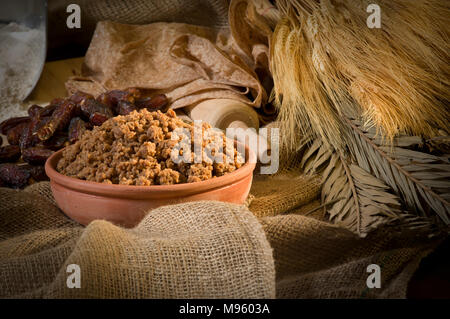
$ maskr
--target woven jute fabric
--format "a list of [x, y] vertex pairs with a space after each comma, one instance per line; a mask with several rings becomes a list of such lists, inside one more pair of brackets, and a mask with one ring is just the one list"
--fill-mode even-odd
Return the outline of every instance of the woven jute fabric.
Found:
[[[371, 233], [365, 238], [361, 238], [348, 230], [329, 223], [320, 202], [321, 183], [319, 176], [306, 176], [298, 169], [300, 154], [293, 154], [287, 157], [277, 174], [270, 176], [255, 174], [248, 208], [259, 218], [273, 251], [273, 255], [276, 271], [276, 298], [406, 298], [409, 281], [423, 258], [429, 254], [440, 242], [441, 238], [429, 239], [426, 234], [420, 234], [413, 231], [391, 227], [381, 227]], [[367, 267], [374, 264], [379, 266], [381, 271], [381, 288], [369, 288], [367, 284], [369, 274]], [[269, 126], [276, 127], [276, 122]]]
[[[66, 217], [54, 204], [48, 182], [44, 182], [30, 187], [23, 192], [4, 188], [0, 189], [0, 285], [0, 298], [39, 298], [271, 298], [275, 296], [275, 271], [271, 249], [261, 225], [245, 206], [216, 202], [199, 202], [163, 207], [153, 210], [133, 229], [124, 229], [102, 220], [95, 221], [84, 227]], [[66, 282], [68, 277], [67, 265], [77, 264], [81, 271], [81, 288], [68, 288]]]
[[[320, 188], [320, 179], [317, 177], [306, 177], [298, 171], [289, 171], [284, 173], [271, 176], [256, 175], [253, 182], [251, 192], [253, 198], [250, 203], [250, 209], [258, 217], [274, 216], [288, 212], [300, 207], [306, 206], [319, 196]], [[303, 209], [302, 213], [308, 213]]]
[[[292, 213], [287, 215], [268, 217], [261, 219], [267, 237], [274, 251], [274, 258], [277, 274], [277, 298], [406, 298], [408, 284], [412, 275], [419, 265], [421, 259], [434, 249], [438, 241], [417, 237], [410, 233], [397, 232], [386, 229], [380, 229], [371, 234], [366, 239], [359, 238], [348, 230], [331, 225], [323, 221]], [[381, 272], [381, 288], [369, 288], [366, 283], [369, 275], [367, 268], [371, 264], [379, 265]]]
[[[283, 172], [270, 177], [256, 176], [248, 206], [209, 201], [188, 203], [162, 207], [149, 212], [139, 225], [133, 229], [124, 229], [107, 221], [97, 220], [85, 227], [66, 217], [55, 204], [48, 182], [36, 183], [22, 191], [0, 188], [0, 298], [209, 298], [405, 298], [408, 283], [423, 257], [435, 248], [439, 241], [383, 227], [361, 239], [349, 231], [324, 222], [317, 198], [320, 188], [317, 178], [304, 176], [292, 177], [293, 172]], [[381, 289], [367, 288], [367, 265], [376, 264], [381, 267]], [[68, 288], [66, 283], [68, 276], [67, 265], [78, 264], [81, 270], [81, 288]], [[263, 184], [272, 191], [260, 191]]]

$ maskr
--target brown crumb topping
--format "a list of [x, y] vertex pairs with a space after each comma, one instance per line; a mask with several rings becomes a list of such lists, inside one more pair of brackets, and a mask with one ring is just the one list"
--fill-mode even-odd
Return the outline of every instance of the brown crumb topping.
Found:
[[[194, 125], [186, 123], [176, 117], [175, 111], [169, 110], [166, 114], [159, 111], [153, 112], [144, 109], [140, 111], [133, 111], [129, 115], [113, 117], [91, 131], [86, 131], [76, 143], [65, 148], [56, 169], [62, 174], [84, 180], [113, 184], [148, 186], [152, 185], [163, 185], [195, 182], [206, 180], [229, 173], [242, 166], [243, 158], [229, 142], [221, 131], [211, 129], [210, 125], [203, 123], [201, 130], [202, 134], [194, 135]], [[194, 143], [188, 143], [190, 137], [196, 140], [201, 147], [200, 153], [195, 157]], [[172, 157], [174, 153], [181, 155], [174, 161]], [[185, 129], [180, 133], [176, 128]], [[184, 155], [185, 162], [179, 160]], [[217, 159], [221, 159], [222, 163], [217, 163]]]

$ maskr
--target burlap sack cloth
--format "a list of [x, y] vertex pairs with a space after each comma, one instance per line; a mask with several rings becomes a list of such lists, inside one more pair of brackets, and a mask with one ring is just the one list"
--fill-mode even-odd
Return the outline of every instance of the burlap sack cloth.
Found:
[[[94, 221], [85, 228], [66, 217], [54, 203], [48, 183], [35, 184], [22, 191], [0, 188], [0, 297], [5, 298], [222, 298], [402, 298], [406, 296], [408, 282], [421, 261], [439, 242], [414, 233], [398, 232], [391, 228], [382, 228], [363, 239], [346, 230], [329, 224], [323, 218], [318, 199], [320, 184], [318, 177], [306, 177], [296, 169], [298, 158], [294, 153], [291, 160], [282, 163], [284, 168], [274, 176], [255, 176], [247, 207], [216, 202], [199, 202], [162, 207], [151, 211], [135, 229], [124, 229], [105, 221]], [[239, 85], [248, 87], [248, 92], [239, 92], [229, 83], [213, 86], [217, 79], [214, 74], [201, 84], [206, 86], [208, 94], [231, 94], [251, 105], [258, 106], [268, 96], [255, 77], [250, 58], [244, 64], [234, 61], [234, 70], [239, 76]], [[178, 0], [173, 2], [179, 6], [155, 8], [153, 3], [148, 2], [155, 19], [132, 10], [126, 4], [122, 13], [139, 19], [114, 19], [119, 22], [140, 23], [158, 21], [160, 11], [181, 7]], [[257, 62], [263, 47], [256, 45], [251, 48], [245, 45], [260, 39], [244, 32], [235, 39], [242, 51], [238, 54], [244, 62], [246, 55]], [[369, 289], [366, 284], [368, 267], [371, 263], [381, 266], [381, 289]], [[67, 268], [69, 264], [78, 264], [81, 270], [81, 288], [68, 288], [66, 282], [68, 277]], [[117, 78], [92, 73], [88, 87], [93, 88], [99, 84], [106, 86]], [[95, 6], [86, 13], [105, 19], [115, 18], [108, 5], [97, 11]], [[219, 41], [219, 34], [208, 29], [199, 28], [190, 30]], [[211, 1], [209, 9], [223, 16], [224, 1]], [[204, 63], [190, 66], [201, 74], [206, 69]], [[193, 93], [186, 91], [178, 96], [180, 101], [185, 101]], [[238, 11], [233, 14], [235, 21], [247, 21], [248, 16], [239, 16]], [[95, 70], [96, 63], [108, 62], [92, 59], [90, 71]], [[236, 6], [246, 8], [246, 1], [233, 1]], [[245, 31], [245, 24], [238, 23], [237, 29]], [[84, 85], [83, 81], [74, 78], [75, 85]], [[139, 8], [145, 8], [144, 2], [132, 1], [140, 3]], [[211, 19], [221, 24], [227, 20]], [[205, 90], [195, 86], [200, 95]], [[268, 64], [262, 59], [258, 62], [263, 66]], [[209, 47], [214, 51], [219, 43]], [[197, 8], [189, 3], [188, 8]]]
[[[317, 209], [320, 185], [317, 178], [307, 178], [294, 171], [283, 171], [275, 176], [269, 177], [256, 176], [249, 207], [217, 202], [198, 202], [162, 207], [151, 211], [135, 229], [124, 229], [105, 221], [94, 221], [85, 228], [66, 217], [55, 205], [47, 182], [32, 185], [23, 191], [0, 188], [0, 297], [5, 298], [211, 298], [405, 298], [408, 282], [422, 259], [436, 246], [438, 241], [391, 229], [381, 229], [362, 239], [346, 230], [322, 221], [320, 209], [307, 216], [301, 215]], [[369, 274], [365, 271], [370, 263], [381, 266], [381, 289], [369, 289], [365, 283]], [[78, 264], [81, 270], [81, 288], [68, 289], [66, 282], [68, 277], [67, 268], [69, 264]]]

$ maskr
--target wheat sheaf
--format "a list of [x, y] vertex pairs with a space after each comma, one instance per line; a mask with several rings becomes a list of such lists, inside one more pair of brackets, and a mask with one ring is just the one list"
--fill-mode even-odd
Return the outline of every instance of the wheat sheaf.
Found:
[[361, 235], [365, 234], [379, 225], [406, 216], [412, 227], [423, 222], [410, 217], [424, 218], [445, 226], [450, 223], [450, 167], [448, 151], [450, 147], [448, 132], [450, 120], [450, 103], [449, 30], [450, 2], [437, 0], [376, 0], [381, 10], [382, 28], [369, 28], [367, 24], [367, 7], [374, 1], [314, 0], [278, 0], [276, 4], [283, 17], [278, 23], [271, 39], [271, 69], [274, 81], [273, 99], [278, 108], [282, 142], [288, 149], [299, 151], [303, 154], [303, 167], [306, 172], [323, 174], [322, 201], [335, 203], [324, 206], [330, 220], [339, 223]]
[[449, 97], [450, 93], [450, 45], [450, 31], [449, 27], [450, 2], [442, 0], [376, 0], [381, 9], [381, 28], [368, 28], [366, 7], [373, 1], [357, 0], [353, 1], [335, 0], [278, 0], [277, 5], [284, 17], [278, 24], [272, 37], [271, 50], [271, 67], [274, 79], [276, 103], [280, 106], [280, 119], [285, 125], [286, 134], [284, 142], [292, 147], [292, 135], [310, 132], [322, 136], [325, 142], [339, 148], [346, 142], [339, 115], [347, 113], [349, 106], [360, 111], [366, 124], [382, 129], [385, 137], [390, 140], [400, 133], [428, 137], [436, 136], [438, 128], [447, 129], [450, 121]]

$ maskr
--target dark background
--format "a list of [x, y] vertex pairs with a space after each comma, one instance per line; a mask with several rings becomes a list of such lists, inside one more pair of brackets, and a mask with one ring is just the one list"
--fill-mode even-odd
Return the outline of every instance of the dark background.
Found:
[[[229, 0], [199, 0], [195, 1], [183, 0], [47, 0], [48, 7], [47, 42], [48, 47], [47, 56], [48, 61], [84, 56], [88, 47], [98, 21], [109, 20], [122, 23], [135, 24], [146, 24], [154, 22], [177, 22], [207, 26], [222, 26], [227, 24], [227, 15]], [[81, 29], [69, 29], [66, 23], [68, 16], [72, 13], [66, 13], [68, 4], [79, 4], [81, 11]]]

